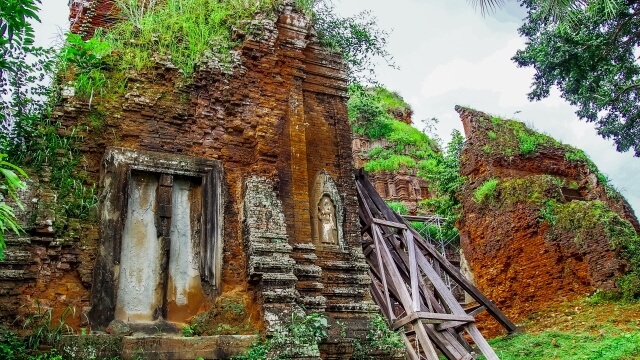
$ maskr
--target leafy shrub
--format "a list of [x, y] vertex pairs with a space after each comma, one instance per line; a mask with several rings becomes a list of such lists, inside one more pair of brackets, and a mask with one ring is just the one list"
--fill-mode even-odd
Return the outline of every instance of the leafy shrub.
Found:
[[387, 205], [396, 213], [400, 215], [406, 215], [408, 214], [408, 210], [406, 206], [401, 202], [389, 201], [387, 201]]
[[640, 300], [640, 272], [637, 268], [632, 272], [627, 274], [616, 279], [616, 284], [619, 291], [621, 300], [629, 302], [634, 301]]
[[273, 337], [257, 342], [243, 355], [234, 357], [235, 360], [255, 360], [289, 358], [301, 355], [310, 356], [319, 356], [318, 344], [325, 340], [328, 334], [327, 330], [329, 327], [327, 318], [322, 315], [315, 313], [303, 316], [294, 313], [289, 322], [282, 327]]
[[43, 308], [39, 302], [36, 302], [37, 306], [36, 312], [27, 315], [23, 327], [29, 330], [30, 334], [27, 341], [28, 348], [35, 349], [44, 344], [49, 345], [53, 345], [60, 339], [63, 334], [69, 334], [73, 333], [73, 329], [65, 322], [67, 318], [75, 315], [75, 309], [71, 307], [67, 307], [61, 314], [56, 323], [53, 318], [53, 311], [51, 308], [47, 309]]
[[373, 351], [383, 351], [389, 353], [393, 353], [405, 347], [399, 332], [394, 331], [389, 328], [385, 319], [380, 314], [376, 314], [372, 318], [369, 324], [367, 335], [363, 342], [357, 341], [355, 342], [354, 353], [351, 359], [358, 360], [372, 360], [375, 359], [367, 354]]
[[8, 360], [15, 360], [20, 359], [22, 355], [25, 351], [25, 344], [16, 334], [5, 329], [0, 327], [0, 358]]
[[484, 201], [494, 197], [496, 195], [496, 191], [499, 180], [497, 179], [489, 179], [479, 186], [474, 192], [474, 199], [477, 203], [481, 203]]

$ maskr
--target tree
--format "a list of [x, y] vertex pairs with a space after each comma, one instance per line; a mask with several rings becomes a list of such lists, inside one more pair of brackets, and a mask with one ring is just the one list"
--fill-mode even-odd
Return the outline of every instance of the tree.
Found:
[[[533, 67], [536, 71], [529, 100], [541, 100], [549, 95], [551, 87], [556, 86], [564, 99], [578, 108], [576, 113], [580, 119], [594, 123], [597, 131], [604, 139], [612, 139], [621, 153], [633, 149], [635, 156], [640, 156], [640, 69], [636, 49], [640, 44], [640, 2], [631, 0], [522, 0], [521, 5], [527, 8], [528, 14], [524, 24], [518, 32], [528, 40], [526, 48], [517, 52], [513, 59], [521, 67]], [[485, 11], [502, 5], [504, 0], [469, 0]]]
[[[17, 117], [23, 116], [32, 103], [26, 97], [33, 94], [33, 85], [29, 83], [36, 79], [39, 75], [29, 74], [34, 68], [28, 65], [26, 59], [28, 55], [36, 55], [36, 63], [41, 62], [42, 49], [33, 47], [34, 31], [29, 21], [39, 21], [37, 13], [40, 0], [3, 0], [0, 5], [0, 121], [3, 130], [2, 143], [4, 150], [9, 142], [9, 130], [13, 125]], [[21, 209], [23, 207], [17, 196], [17, 190], [26, 187], [20, 177], [26, 177], [26, 173], [20, 168], [5, 160], [8, 155], [0, 153], [0, 190], [7, 193]], [[16, 219], [13, 209], [2, 200], [0, 204], [0, 260], [3, 260], [3, 251], [6, 246], [4, 239], [4, 233], [9, 229], [19, 235], [22, 230]]]
[[634, 150], [636, 156], [640, 156], [640, 67], [635, 49], [640, 45], [640, 2], [616, 0], [612, 9], [608, 1], [600, 0], [591, 1], [586, 7], [571, 10], [568, 18], [555, 22], [541, 16], [541, 9], [535, 0], [527, 0], [522, 3], [529, 9], [525, 24], [518, 31], [528, 40], [526, 48], [517, 52], [513, 59], [521, 67], [534, 67], [536, 71], [533, 82], [533, 89], [529, 95], [530, 100], [539, 100], [548, 96], [552, 86], [557, 86], [563, 96], [569, 103], [578, 107], [577, 115], [582, 119], [594, 123], [599, 134], [606, 139], [613, 139], [619, 151]]

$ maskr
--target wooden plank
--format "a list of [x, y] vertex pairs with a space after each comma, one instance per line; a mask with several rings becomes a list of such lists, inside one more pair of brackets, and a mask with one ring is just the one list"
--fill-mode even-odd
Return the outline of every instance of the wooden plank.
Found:
[[[432, 246], [425, 241], [412, 227], [407, 228], [413, 233], [416, 239], [416, 243], [430, 255], [449, 276], [471, 296], [477, 301], [486, 307], [488, 312], [510, 333], [516, 331], [517, 327], [492, 303], [472, 284], [460, 273], [460, 271], [451, 264]], [[393, 212], [375, 190], [364, 174], [359, 174], [357, 184], [362, 187], [363, 192], [366, 191], [369, 199], [376, 205], [388, 221], [407, 223], [404, 219]]]
[[387, 307], [387, 313], [392, 315], [388, 320], [391, 321], [395, 318], [391, 303], [387, 281], [385, 271], [382, 265], [383, 265], [382, 254], [379, 247], [384, 247], [379, 239], [379, 235], [375, 231], [375, 225], [374, 227], [374, 233], [373, 235], [374, 239], [374, 243], [376, 247], [376, 251], [375, 252], [380, 270], [381, 281], [383, 286], [384, 292], [384, 297], [385, 303]]
[[409, 358], [409, 360], [420, 360], [418, 355], [413, 347], [413, 345], [408, 337], [404, 332], [402, 335], [401, 334], [404, 344], [405, 342], [405, 347], [407, 351], [407, 354]]
[[393, 259], [388, 249], [382, 241], [382, 236], [378, 225], [374, 225], [373, 229], [375, 234], [375, 240], [377, 241], [376, 248], [377, 252], [380, 256], [385, 266], [385, 269], [388, 273], [391, 281], [398, 292], [400, 303], [405, 310], [411, 308], [412, 301], [407, 289], [405, 283], [400, 275]]
[[458, 328], [468, 324], [468, 322], [456, 321], [448, 321], [438, 324], [436, 324], [435, 329], [438, 331], [443, 331], [447, 330], [451, 328]]
[[439, 360], [439, 358], [433, 344], [432, 343], [422, 322], [417, 320], [412, 323], [414, 330], [416, 333], [416, 337], [424, 352], [426, 359], [431, 360]]
[[425, 257], [421, 253], [417, 253], [417, 261], [420, 268], [430, 280], [436, 291], [440, 296], [450, 310], [453, 314], [460, 315], [466, 315], [466, 313], [439, 276]]
[[[466, 312], [451, 293], [435, 267], [441, 268], [454, 281], [482, 305], [508, 330], [510, 321], [485, 297], [452, 265], [430, 244], [408, 225], [407, 221], [393, 212], [377, 193], [365, 176], [360, 174], [357, 180], [358, 199], [361, 205], [359, 213], [364, 234], [368, 234], [374, 243], [363, 243], [363, 249], [370, 266], [370, 274], [373, 280], [371, 287], [372, 296], [380, 306], [394, 329], [411, 323], [413, 330], [403, 333], [403, 339], [408, 348], [410, 358], [434, 360], [438, 359], [434, 346], [438, 347], [447, 358], [468, 360], [472, 358], [472, 350], [467, 342], [454, 328], [463, 326], [483, 354], [489, 359], [498, 358], [475, 326], [473, 316], [482, 311], [482, 307]], [[419, 345], [417, 354], [408, 338], [411, 331]], [[422, 272], [433, 285], [434, 291], [429, 288], [422, 276]], [[400, 320], [394, 321], [396, 316], [401, 316]], [[436, 297], [440, 299], [444, 306], [439, 303]], [[403, 318], [400, 310], [406, 314]]]
[[410, 283], [411, 294], [413, 302], [412, 307], [413, 305], [412, 311], [420, 311], [420, 295], [418, 281], [418, 273], [419, 269], [417, 265], [416, 258], [416, 250], [414, 242], [413, 237], [410, 232], [405, 230], [403, 233], [406, 237], [407, 247], [409, 257], [409, 261]]
[[469, 324], [466, 328], [467, 332], [473, 340], [487, 360], [499, 360], [497, 355], [488, 343], [474, 324]]
[[397, 320], [393, 322], [392, 327], [395, 330], [401, 327], [418, 319], [423, 320], [429, 323], [440, 323], [450, 321], [457, 321], [469, 323], [476, 321], [473, 317], [465, 315], [463, 316], [450, 314], [440, 313], [418, 312], [414, 312], [403, 318]]
[[425, 324], [425, 329], [429, 337], [443, 354], [449, 359], [461, 359], [466, 357], [466, 355], [470, 355], [469, 351], [463, 346], [458, 341], [454, 336], [446, 332], [442, 333], [435, 330], [434, 325], [430, 324]]
[[[444, 271], [465, 291], [479, 303], [486, 307], [488, 312], [510, 333], [516, 331], [517, 329], [516, 325], [512, 322], [487, 298], [459, 272], [460, 271], [451, 264], [438, 252], [423, 239], [412, 229], [408, 229], [416, 235], [416, 243], [428, 252], [434, 260], [438, 262]], [[420, 238], [423, 242], [419, 241]]]
[[486, 308], [485, 306], [480, 306], [476, 308], [469, 311], [471, 309], [465, 309], [468, 315], [475, 317], [487, 309]]
[[373, 217], [373, 222], [378, 224], [381, 225], [407, 230], [407, 226], [404, 224], [390, 221], [374, 218]]

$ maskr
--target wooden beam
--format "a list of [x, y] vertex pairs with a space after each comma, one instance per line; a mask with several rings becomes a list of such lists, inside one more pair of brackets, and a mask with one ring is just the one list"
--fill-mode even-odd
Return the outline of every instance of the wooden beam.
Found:
[[[460, 286], [472, 297], [481, 304], [486, 306], [488, 312], [510, 333], [517, 330], [516, 325], [512, 322], [487, 298], [472, 284], [441, 254], [430, 244], [420, 236], [420, 234], [411, 227], [407, 229], [412, 232], [416, 240], [416, 244], [427, 252], [440, 267]], [[367, 200], [374, 204], [388, 221], [407, 224], [405, 220], [400, 216], [394, 213], [376, 191], [363, 173], [358, 176], [357, 186], [361, 187], [362, 191], [367, 193]]]
[[409, 255], [409, 268], [410, 282], [411, 296], [413, 301], [412, 308], [413, 311], [420, 311], [420, 294], [418, 280], [418, 275], [419, 269], [417, 265], [416, 258], [416, 250], [412, 234], [405, 229], [403, 233], [406, 237], [407, 246], [407, 250]]
[[385, 220], [373, 218], [373, 222], [378, 224], [395, 228], [403, 229], [406, 230], [407, 228], [408, 227], [404, 224]]
[[407, 354], [409, 358], [409, 360], [420, 360], [420, 359], [413, 346], [413, 345], [408, 337], [404, 332], [402, 335], [403, 342], [405, 343], [405, 347], [407, 351]]
[[476, 321], [473, 317], [466, 315], [458, 315], [439, 313], [419, 312], [415, 312], [393, 322], [392, 327], [395, 330], [407, 324], [419, 319], [424, 321], [428, 323], [440, 323], [450, 321], [457, 321], [469, 323]]

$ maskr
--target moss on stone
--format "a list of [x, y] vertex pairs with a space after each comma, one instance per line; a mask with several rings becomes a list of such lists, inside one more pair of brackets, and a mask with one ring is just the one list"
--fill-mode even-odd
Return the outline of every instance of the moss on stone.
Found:
[[569, 232], [575, 235], [575, 241], [580, 242], [587, 241], [592, 237], [594, 232], [603, 231], [609, 240], [612, 247], [621, 249], [623, 254], [630, 264], [634, 272], [640, 272], [640, 238], [630, 222], [617, 214], [604, 202], [597, 200], [595, 201], [573, 201], [562, 204], [555, 204], [551, 210], [554, 217], [548, 235], [551, 239], [558, 237], [563, 233]]

